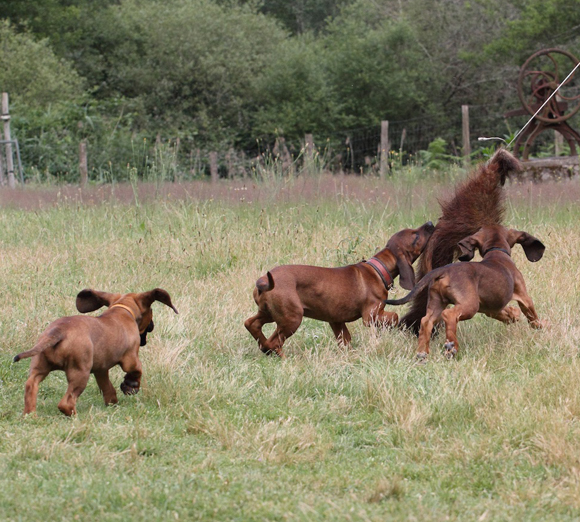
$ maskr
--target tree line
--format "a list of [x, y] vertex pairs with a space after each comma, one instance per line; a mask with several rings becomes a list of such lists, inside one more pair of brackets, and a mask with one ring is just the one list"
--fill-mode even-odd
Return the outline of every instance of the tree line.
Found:
[[296, 151], [305, 132], [323, 140], [338, 130], [377, 125], [380, 121], [427, 117], [445, 124], [461, 104], [479, 105], [494, 104], [509, 110], [518, 106], [515, 84], [519, 67], [531, 53], [545, 47], [559, 47], [580, 55], [580, 10], [575, 0], [96, 0], [4, 0], [0, 25], [0, 90], [10, 92], [15, 136], [19, 139], [25, 165], [35, 168], [39, 177], [76, 177], [78, 141], [86, 139], [89, 144], [91, 169], [105, 179], [122, 177], [128, 163], [142, 170], [156, 140], [179, 139], [183, 155], [196, 150], [250, 150], [259, 142], [271, 145], [279, 135]]

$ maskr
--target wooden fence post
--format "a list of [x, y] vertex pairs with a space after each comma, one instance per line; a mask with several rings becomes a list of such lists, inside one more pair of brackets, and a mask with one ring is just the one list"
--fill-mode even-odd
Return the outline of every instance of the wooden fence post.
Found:
[[311, 174], [314, 166], [314, 145], [313, 134], [305, 134], [305, 149], [304, 156], [305, 154], [304, 163], [305, 169]]
[[87, 154], [87, 148], [85, 139], [80, 141], [79, 148], [79, 162], [80, 182], [80, 186], [84, 188], [88, 182], [88, 177]]
[[1, 110], [2, 108], [1, 118], [4, 123], [4, 132], [6, 159], [6, 165], [9, 188], [15, 188], [14, 165], [11, 139], [10, 126], [9, 103], [8, 93], [4, 92], [3, 91], [2, 96]]
[[402, 157], [404, 144], [406, 138], [406, 134], [407, 132], [406, 128], [403, 128], [403, 130], [401, 134], [400, 145], [399, 149], [400, 155], [400, 161], [402, 161]]
[[209, 154], [210, 166], [211, 183], [216, 183], [218, 180], [218, 156], [217, 152], [210, 152]]
[[234, 164], [234, 157], [235, 153], [233, 149], [231, 147], [226, 154], [225, 159], [228, 179], [234, 179], [235, 175]]
[[380, 154], [380, 176], [384, 177], [387, 172], [389, 168], [389, 153], [390, 149], [389, 134], [389, 120], [385, 120], [381, 122], [381, 131]]
[[557, 157], [561, 155], [562, 153], [564, 145], [564, 139], [563, 135], [559, 132], [558, 131], [554, 131], [555, 137], [555, 154], [553, 154]]
[[465, 166], [469, 166], [470, 162], [471, 151], [470, 138], [469, 113], [469, 105], [462, 105], [462, 127], [463, 157]]
[[4, 171], [5, 173], [4, 166], [4, 148], [1, 143], [0, 146], [0, 186], [1, 186], [5, 185], [6, 181], [5, 180], [5, 176]]

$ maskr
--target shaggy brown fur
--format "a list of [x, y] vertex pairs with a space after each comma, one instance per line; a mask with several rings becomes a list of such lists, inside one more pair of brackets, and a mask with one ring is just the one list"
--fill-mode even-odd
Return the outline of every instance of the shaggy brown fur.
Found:
[[[517, 159], [504, 149], [499, 149], [486, 164], [480, 165], [472, 176], [456, 188], [454, 196], [450, 200], [440, 202], [442, 213], [431, 238], [419, 260], [417, 282], [433, 269], [452, 263], [457, 257], [459, 252], [458, 243], [464, 238], [475, 233], [482, 227], [488, 225], [501, 225], [504, 213], [504, 196], [502, 188], [509, 173], [521, 170], [521, 165]], [[418, 335], [421, 318], [425, 315], [428, 295], [425, 289], [415, 297], [410, 310], [400, 321], [399, 325], [410, 329]]]

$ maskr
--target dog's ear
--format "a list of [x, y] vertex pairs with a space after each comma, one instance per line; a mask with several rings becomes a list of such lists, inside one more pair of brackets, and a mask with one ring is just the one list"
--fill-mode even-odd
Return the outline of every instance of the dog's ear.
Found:
[[396, 263], [399, 273], [399, 283], [401, 287], [407, 290], [412, 290], [415, 285], [415, 274], [412, 266], [406, 258], [405, 256], [398, 256]]
[[88, 289], [84, 289], [76, 296], [76, 306], [78, 311], [82, 313], [86, 313], [94, 311], [104, 306], [109, 306], [121, 297], [121, 294], [116, 294]]
[[479, 246], [478, 241], [472, 236], [468, 236], [459, 242], [458, 246], [462, 254], [457, 258], [461, 261], [471, 261], [473, 258], [475, 253], [475, 249]]
[[163, 289], [159, 288], [152, 289], [153, 290], [139, 294], [142, 304], [147, 307], [151, 306], [153, 302], [158, 301], [164, 304], [169, 307], [177, 314], [179, 314], [177, 310], [171, 302], [171, 298], [168, 292]]
[[527, 258], [531, 262], [535, 262], [540, 260], [543, 256], [545, 249], [544, 244], [537, 238], [525, 232], [511, 229], [510, 232], [510, 237], [509, 241], [511, 246], [518, 242], [522, 247]]

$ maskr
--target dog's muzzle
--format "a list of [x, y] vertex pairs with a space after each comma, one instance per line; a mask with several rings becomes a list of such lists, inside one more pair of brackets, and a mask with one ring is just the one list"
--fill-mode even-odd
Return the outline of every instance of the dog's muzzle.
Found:
[[147, 333], [152, 332], [154, 328], [154, 324], [152, 319], [151, 321], [143, 333], [140, 333], [140, 346], [145, 346], [147, 342]]

